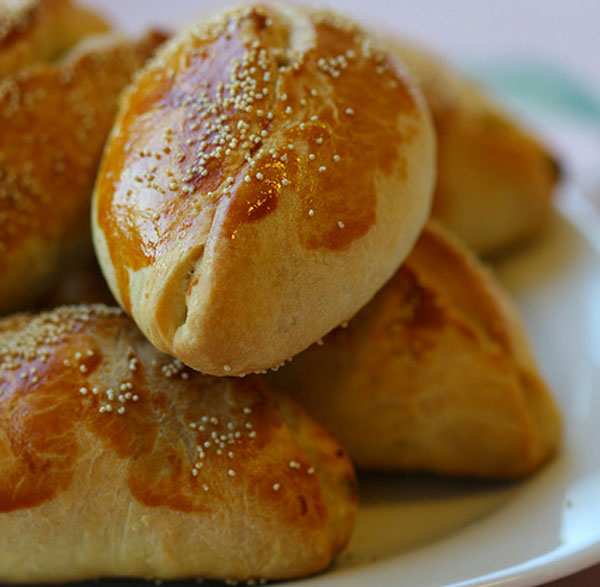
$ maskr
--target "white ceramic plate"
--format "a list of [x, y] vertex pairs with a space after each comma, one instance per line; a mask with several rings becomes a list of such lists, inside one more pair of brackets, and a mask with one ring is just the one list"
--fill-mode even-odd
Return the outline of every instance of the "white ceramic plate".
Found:
[[[600, 219], [575, 190], [563, 194], [552, 228], [532, 245], [507, 259], [497, 267], [501, 279], [513, 294], [524, 316], [542, 369], [562, 407], [565, 424], [564, 442], [560, 456], [533, 478], [518, 484], [479, 483], [399, 476], [361, 477], [361, 503], [356, 530], [349, 548], [326, 573], [306, 580], [285, 584], [305, 587], [354, 587], [396, 585], [433, 587], [439, 585], [534, 585], [564, 576], [600, 560], [600, 348]], [[200, 7], [214, 2], [179, 0], [151, 3], [146, 0], [87, 0], [103, 8], [130, 30], [137, 31], [154, 22], [172, 25], [200, 12]], [[354, 12], [365, 10], [354, 1]]]

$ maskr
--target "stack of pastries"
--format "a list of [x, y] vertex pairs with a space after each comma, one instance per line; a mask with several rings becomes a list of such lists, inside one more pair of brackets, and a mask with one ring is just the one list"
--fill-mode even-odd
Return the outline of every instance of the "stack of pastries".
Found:
[[0, 312], [7, 314], [0, 322], [0, 582], [53, 582], [118, 577], [272, 580], [306, 576], [326, 569], [350, 539], [359, 499], [355, 470], [422, 471], [448, 475], [509, 479], [531, 474], [555, 453], [561, 432], [558, 409], [537, 368], [517, 312], [488, 269], [475, 256], [508, 249], [540, 229], [548, 215], [558, 167], [546, 150], [449, 68], [396, 42], [386, 45], [343, 16], [286, 5], [252, 4], [203, 20], [167, 40], [158, 32], [133, 41], [116, 37], [100, 17], [63, 0], [0, 0]]

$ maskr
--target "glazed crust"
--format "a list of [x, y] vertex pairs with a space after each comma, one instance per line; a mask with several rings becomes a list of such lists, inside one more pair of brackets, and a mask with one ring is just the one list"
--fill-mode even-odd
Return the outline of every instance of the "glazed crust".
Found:
[[258, 375], [243, 379], [210, 377], [188, 370], [180, 362], [157, 352], [120, 310], [103, 306], [76, 306], [34, 316], [13, 316], [0, 322], [0, 581], [12, 583], [72, 581], [102, 577], [277, 579], [301, 576], [323, 570], [349, 539], [356, 509], [356, 487], [352, 464], [336, 442], [287, 397], [269, 392]]
[[478, 254], [488, 256], [495, 255], [519, 244], [538, 233], [548, 222], [552, 205], [552, 196], [560, 177], [560, 168], [554, 156], [512, 116], [501, 108], [483, 89], [450, 65], [420, 49], [397, 41], [392, 41], [391, 45], [394, 52], [409, 68], [419, 80], [433, 116], [438, 142], [438, 173], [433, 206], [433, 216], [440, 220]]
[[90, 10], [76, 5], [69, 0], [5, 0], [0, 3], [0, 77], [15, 73], [35, 63], [50, 62], [55, 60], [86, 36], [107, 31], [109, 26], [101, 17]]
[[0, 313], [23, 308], [43, 294], [63, 270], [92, 255], [89, 222], [89, 213], [92, 190], [104, 143], [112, 125], [117, 109], [118, 96], [131, 77], [164, 39], [164, 35], [153, 33], [135, 41], [123, 39], [110, 35], [91, 38], [81, 43], [60, 62], [50, 65], [36, 65], [0, 81], [0, 232]]
[[94, 240], [100, 263], [115, 296], [157, 348], [174, 355], [197, 370], [214, 374], [243, 374], [276, 366], [354, 314], [390, 276], [410, 249], [428, 214], [434, 174], [434, 139], [428, 113], [418, 89], [392, 57], [377, 49], [368, 34], [339, 17], [287, 7], [263, 7], [258, 5], [224, 14], [195, 26], [173, 39], [137, 79], [127, 94], [106, 152], [96, 189], [93, 216]]
[[427, 226], [408, 259], [372, 301], [344, 328], [336, 329], [324, 339], [322, 346], [314, 345], [278, 371], [267, 376], [270, 383], [286, 391], [300, 402], [340, 440], [359, 469], [419, 471], [490, 478], [512, 478], [531, 473], [556, 451], [560, 434], [559, 411], [535, 364], [522, 325], [511, 303], [494, 279], [465, 248], [434, 224]]

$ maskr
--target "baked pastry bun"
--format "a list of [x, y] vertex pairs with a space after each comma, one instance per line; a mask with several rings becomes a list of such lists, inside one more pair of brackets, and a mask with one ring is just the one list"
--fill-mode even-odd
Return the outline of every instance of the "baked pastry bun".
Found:
[[122, 311], [104, 306], [76, 306], [34, 316], [11, 316], [0, 324], [0, 581], [9, 583], [74, 581], [100, 577], [259, 579], [279, 579], [302, 576], [325, 568], [350, 537], [356, 508], [356, 484], [351, 463], [339, 445], [286, 396], [269, 392], [258, 375], [242, 379], [209, 377], [186, 369], [180, 362], [157, 352]]
[[109, 35], [91, 38], [81, 43], [57, 64], [33, 66], [0, 82], [0, 314], [28, 306], [55, 282], [62, 270], [92, 255], [89, 221], [91, 195], [103, 147], [116, 113], [118, 96], [131, 77], [164, 39], [163, 34], [151, 33], [138, 40], [128, 40]]
[[109, 27], [103, 19], [88, 8], [81, 7], [68, 0], [2, 0], [0, 4], [0, 78], [9, 74], [17, 72], [34, 63], [53, 61], [86, 36], [107, 31]]
[[489, 256], [498, 254], [535, 235], [549, 221], [553, 193], [560, 176], [560, 169], [556, 160], [538, 140], [505, 111], [481, 88], [453, 67], [417, 48], [398, 41], [392, 41], [392, 49], [419, 80], [431, 110], [438, 140], [438, 171], [432, 213], [478, 254]]
[[94, 240], [99, 261], [114, 295], [156, 347], [205, 373], [238, 375], [275, 367], [354, 314], [393, 273], [410, 249], [428, 215], [434, 174], [434, 136], [425, 104], [418, 89], [391, 56], [377, 49], [370, 35], [340, 17], [281, 4], [277, 6], [256, 5], [231, 11], [191, 27], [168, 43], [129, 87], [107, 147], [96, 188], [93, 215]]
[[472, 254], [434, 223], [424, 230], [411, 255], [375, 298], [343, 328], [339, 328], [324, 338], [322, 346], [314, 345], [275, 373], [269, 374], [269, 381], [297, 399], [341, 441], [358, 468], [372, 470], [426, 471], [443, 474], [489, 478], [514, 478], [532, 472], [556, 451], [560, 429], [558, 409], [533, 360], [524, 332], [515, 310], [490, 273], [483, 269]]

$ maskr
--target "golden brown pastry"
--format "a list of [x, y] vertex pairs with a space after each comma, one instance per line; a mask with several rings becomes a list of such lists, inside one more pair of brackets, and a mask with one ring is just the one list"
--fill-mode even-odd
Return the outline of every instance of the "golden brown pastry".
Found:
[[339, 328], [324, 338], [322, 346], [314, 345], [267, 378], [297, 399], [341, 441], [358, 467], [371, 470], [414, 470], [456, 475], [508, 478], [529, 474], [556, 451], [560, 429], [558, 409], [537, 369], [519, 319], [504, 292], [476, 258], [433, 223], [426, 228], [406, 262], [377, 295], [345, 328]]
[[118, 96], [133, 74], [165, 38], [153, 32], [136, 41], [122, 39], [109, 35], [82, 42], [62, 61], [56, 64], [34, 66], [0, 81], [0, 314], [25, 306], [38, 297], [57, 279], [60, 271], [91, 255], [89, 216], [91, 194], [104, 143], [112, 125], [117, 108]]
[[394, 41], [391, 47], [418, 78], [431, 110], [438, 138], [438, 173], [432, 214], [446, 225], [477, 253], [484, 255], [497, 254], [533, 235], [547, 222], [552, 205], [552, 195], [559, 178], [559, 167], [557, 162], [544, 146], [499, 106], [478, 86], [451, 66], [415, 47]]
[[114, 295], [156, 346], [201, 371], [218, 375], [247, 373], [276, 366], [354, 314], [392, 274], [411, 247], [427, 217], [434, 174], [434, 139], [428, 113], [418, 89], [388, 54], [377, 49], [370, 35], [340, 17], [283, 5], [244, 7], [196, 25], [172, 40], [145, 69], [127, 93], [107, 148], [96, 189], [93, 216], [94, 239], [99, 261]]
[[210, 577], [224, 579], [280, 579], [310, 574], [325, 568], [350, 537], [356, 508], [356, 488], [352, 465], [339, 445], [292, 401], [269, 391], [257, 375], [242, 379], [209, 377], [186, 369], [180, 362], [157, 352], [122, 312], [103, 306], [64, 307], [38, 316], [12, 316], [0, 322], [0, 582], [61, 582], [99, 577], [129, 576], [155, 578]]
[[17, 72], [34, 63], [53, 61], [86, 36], [107, 31], [109, 27], [102, 18], [90, 10], [76, 5], [69, 0], [0, 0], [0, 77]]

